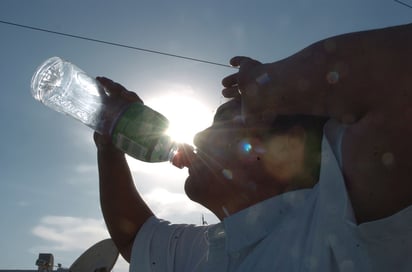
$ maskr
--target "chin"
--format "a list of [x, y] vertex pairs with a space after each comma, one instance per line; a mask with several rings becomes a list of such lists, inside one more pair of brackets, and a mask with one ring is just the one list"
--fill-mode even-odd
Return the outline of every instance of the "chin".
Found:
[[214, 201], [216, 197], [213, 194], [213, 190], [215, 186], [213, 182], [213, 178], [209, 176], [204, 174], [205, 175], [189, 175], [185, 181], [184, 188], [185, 192], [189, 199], [209, 209], [209, 203]]
[[199, 188], [200, 186], [198, 185], [199, 181], [195, 180], [197, 179], [190, 175], [186, 178], [186, 180], [184, 185], [184, 189], [186, 194], [192, 201], [199, 202], [199, 200], [198, 200], [202, 195], [201, 189]]

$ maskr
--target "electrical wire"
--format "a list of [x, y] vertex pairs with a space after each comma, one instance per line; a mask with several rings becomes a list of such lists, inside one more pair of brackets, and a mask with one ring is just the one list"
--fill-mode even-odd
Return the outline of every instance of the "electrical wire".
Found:
[[396, 2], [407, 7], [411, 8], [412, 10], [412, 5], [410, 5], [406, 3], [399, 0], [393, 0]]
[[208, 64], [226, 67], [231, 68], [235, 68], [235, 67], [225, 64], [210, 61], [202, 59], [195, 58], [174, 54], [164, 52], [160, 51], [143, 48], [123, 44], [114, 42], [106, 41], [98, 39], [67, 33], [55, 31], [47, 29], [30, 26], [7, 21], [0, 20], [0, 23], [3, 24], [14, 26], [27, 29], [48, 33], [67, 37], [84, 40], [104, 44], [119, 47], [140, 51], [148, 53], [157, 54], [177, 58]]

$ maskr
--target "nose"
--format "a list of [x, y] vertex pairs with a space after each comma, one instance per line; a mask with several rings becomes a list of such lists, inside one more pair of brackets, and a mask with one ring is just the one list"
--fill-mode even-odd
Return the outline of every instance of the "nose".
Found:
[[207, 135], [211, 133], [209, 133], [210, 128], [208, 128], [195, 134], [193, 142], [195, 146], [199, 148], [200, 147], [204, 145], [205, 145], [206, 139], [207, 139]]
[[214, 128], [210, 127], [196, 134], [194, 138], [194, 143], [197, 148], [197, 150], [203, 153], [206, 153], [210, 155], [221, 155], [227, 148], [228, 144], [226, 138], [222, 129]]

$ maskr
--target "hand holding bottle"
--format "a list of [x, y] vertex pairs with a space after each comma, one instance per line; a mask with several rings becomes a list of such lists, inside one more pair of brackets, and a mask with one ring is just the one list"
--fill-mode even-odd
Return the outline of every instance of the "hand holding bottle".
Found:
[[[115, 100], [119, 100], [119, 99], [123, 100], [127, 103], [133, 103], [137, 102], [143, 104], [143, 102], [137, 94], [126, 89], [124, 86], [105, 77], [96, 77], [96, 79], [104, 88], [106, 92], [105, 94], [108, 100], [112, 99]], [[112, 148], [117, 151], [122, 152], [122, 151], [118, 149], [113, 145], [110, 133], [104, 135], [100, 133], [95, 131], [94, 135], [94, 139], [97, 149], [108, 148]]]
[[96, 79], [105, 89], [106, 90], [109, 97], [119, 97], [123, 99], [132, 103], [138, 102], [144, 104], [140, 97], [135, 93], [128, 90], [125, 87], [118, 83], [113, 81], [112, 80], [105, 77], [96, 77]]
[[[105, 89], [107, 93], [108, 99], [121, 100], [127, 104], [138, 103], [143, 103], [142, 99], [135, 93], [128, 90], [122, 85], [107, 78], [103, 77], [96, 77], [96, 79]], [[176, 167], [181, 168], [189, 166], [194, 158], [194, 154], [193, 149], [190, 145], [181, 143], [179, 146], [173, 158], [172, 162]], [[120, 151], [112, 143], [112, 139], [111, 135], [102, 135], [96, 132], [95, 132], [94, 136], [94, 140], [98, 149], [110, 147], [114, 150]]]

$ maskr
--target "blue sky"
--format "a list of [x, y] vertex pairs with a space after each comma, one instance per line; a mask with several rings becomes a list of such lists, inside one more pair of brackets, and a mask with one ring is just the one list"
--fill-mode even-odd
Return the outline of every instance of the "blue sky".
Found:
[[[209, 124], [215, 108], [224, 101], [220, 94], [222, 78], [234, 71], [233, 69], [104, 45], [0, 24], [1, 45], [0, 56], [1, 91], [0, 108], [1, 139], [0, 144], [0, 269], [32, 269], [39, 252], [52, 252], [56, 262], [68, 267], [88, 247], [108, 236], [99, 207], [96, 156], [91, 131], [80, 123], [47, 109], [30, 96], [30, 79], [36, 67], [48, 57], [59, 56], [75, 63], [93, 76], [104, 75], [135, 91], [151, 106], [175, 120], [180, 120], [188, 128], [187, 135]], [[179, 1], [116, 1], [100, 0], [44, 1], [1, 0], [0, 5], [0, 20], [58, 31], [222, 63], [227, 63], [233, 55], [247, 55], [267, 63], [281, 59], [318, 40], [342, 33], [407, 23], [412, 22], [412, 10], [391, 0], [287, 0], [247, 1], [243, 0]], [[187, 171], [175, 169], [167, 163], [145, 165], [130, 159], [136, 184], [149, 204], [159, 216], [172, 221], [200, 224], [202, 213], [210, 224], [217, 221], [209, 212], [185, 199], [182, 187]], [[127, 265], [120, 259], [114, 271], [127, 271]], [[198, 122], [193, 123], [193, 115]]]

